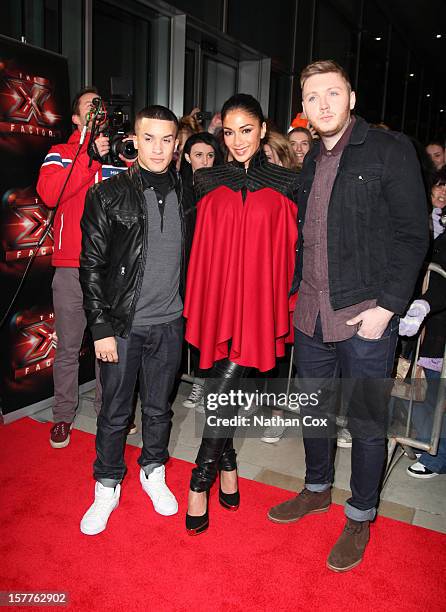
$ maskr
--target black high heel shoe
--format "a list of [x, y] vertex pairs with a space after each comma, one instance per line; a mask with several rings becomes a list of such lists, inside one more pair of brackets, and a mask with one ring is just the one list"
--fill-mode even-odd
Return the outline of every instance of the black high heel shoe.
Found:
[[[240, 495], [239, 491], [232, 493], [224, 493], [221, 488], [221, 482], [220, 480], [219, 493], [219, 501], [222, 507], [230, 511], [235, 511], [239, 508], [240, 502]], [[220, 478], [221, 476], [221, 470], [220, 471]]]
[[198, 535], [202, 533], [208, 529], [209, 523], [209, 515], [208, 511], [209, 507], [209, 491], [206, 491], [206, 511], [203, 515], [199, 516], [192, 516], [186, 513], [186, 529], [189, 535], [193, 536]]

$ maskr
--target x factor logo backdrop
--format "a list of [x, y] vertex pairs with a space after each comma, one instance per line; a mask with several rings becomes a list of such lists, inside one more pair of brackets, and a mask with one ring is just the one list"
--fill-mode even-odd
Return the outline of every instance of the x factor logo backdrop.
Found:
[[[36, 184], [40, 166], [49, 148], [67, 137], [70, 125], [67, 60], [61, 56], [0, 36], [0, 287], [0, 320], [7, 310], [30, 257], [34, 258], [29, 274], [21, 291], [0, 331], [0, 417], [21, 410], [17, 415], [32, 411], [35, 405], [53, 396], [52, 366], [55, 354], [55, 321], [51, 298], [53, 236], [50, 232], [38, 250], [37, 245], [48, 225], [49, 211], [36, 193]], [[93, 354], [85, 341], [81, 353], [80, 383], [93, 379]]]

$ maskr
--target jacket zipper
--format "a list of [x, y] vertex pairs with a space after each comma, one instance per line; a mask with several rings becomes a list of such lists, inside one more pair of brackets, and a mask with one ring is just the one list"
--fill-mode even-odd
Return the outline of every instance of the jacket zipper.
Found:
[[61, 250], [62, 240], [62, 234], [64, 223], [64, 213], [62, 213], [61, 216], [61, 222], [59, 234], [59, 243], [58, 247], [60, 251]]

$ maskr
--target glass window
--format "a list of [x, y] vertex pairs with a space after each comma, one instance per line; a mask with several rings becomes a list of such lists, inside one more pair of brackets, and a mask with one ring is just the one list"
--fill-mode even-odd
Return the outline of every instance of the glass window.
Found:
[[93, 82], [98, 88], [102, 96], [112, 107], [118, 105], [132, 118], [137, 111], [151, 103], [168, 104], [169, 88], [169, 19], [155, 14], [142, 15], [137, 13], [125, 11], [107, 2], [98, 1], [94, 3], [93, 22]]
[[204, 78], [203, 81], [203, 93], [202, 97], [203, 103], [203, 110], [213, 114], [219, 111], [226, 100], [236, 92], [237, 76], [237, 70], [236, 66], [204, 56], [203, 65]]
[[223, 4], [224, 0], [169, 0], [169, 4], [170, 4], [212, 26], [220, 29], [222, 25], [222, 18]]
[[392, 32], [388, 81], [385, 116], [384, 121], [392, 130], [402, 130], [402, 118], [407, 67], [408, 49], [396, 33]]
[[297, 74], [300, 74], [301, 70], [311, 61], [311, 55], [312, 51], [311, 46], [311, 33], [313, 13], [312, 3], [308, 2], [298, 2], [298, 12], [296, 38], [296, 43], [295, 66]]
[[332, 0], [335, 5], [339, 8], [343, 15], [345, 15], [351, 24], [357, 26], [359, 21], [361, 6], [361, 0]]
[[56, 52], [61, 52], [61, 29], [60, 25], [61, 13], [61, 9], [60, 0], [3, 0], [1, 4], [2, 12], [0, 22], [0, 33], [20, 40], [23, 35], [27, 43]]
[[403, 131], [412, 136], [417, 137], [419, 127], [418, 125], [419, 119], [420, 95], [420, 87], [422, 86], [423, 78], [423, 70], [421, 65], [413, 60], [410, 60], [407, 78], [407, 85], [406, 104]]
[[314, 47], [313, 54], [314, 59], [325, 58], [333, 59], [345, 69], [353, 80], [355, 70], [355, 63], [357, 42], [356, 29], [351, 26], [333, 7], [328, 4], [317, 3]]
[[7, 0], [6, 2], [2, 2], [2, 17], [0, 20], [0, 34], [6, 35], [13, 38], [20, 39], [24, 32], [22, 26], [22, 8], [21, 3], [16, 0]]
[[418, 130], [418, 138], [423, 143], [427, 142], [434, 133], [434, 126], [435, 124], [433, 114], [433, 102], [435, 98], [435, 81], [430, 74], [424, 73], [420, 96], [420, 110]]
[[282, 130], [285, 134], [288, 129], [290, 121], [289, 112], [290, 78], [289, 76], [276, 70], [272, 70], [270, 80], [270, 92], [268, 112], [268, 117], [272, 120], [279, 130]]
[[186, 47], [185, 60], [184, 97], [183, 114], [189, 114], [196, 104], [195, 97], [195, 90], [194, 86], [195, 82], [195, 60], [196, 52], [195, 48]]
[[294, 15], [296, 0], [281, 0], [272, 4], [270, 0], [228, 0], [228, 33], [236, 39], [242, 41], [254, 49], [265, 54], [286, 69], [290, 69], [292, 62], [291, 51], [293, 42]]
[[357, 107], [358, 113], [371, 123], [378, 123], [382, 121], [383, 104], [385, 89], [386, 59], [389, 32], [388, 21], [375, 5], [367, 2], [364, 8], [364, 18], [360, 54], [359, 76], [357, 90]]
[[59, 0], [45, 0], [44, 7], [44, 45], [46, 49], [56, 52], [61, 52], [61, 32], [60, 23], [61, 13]]

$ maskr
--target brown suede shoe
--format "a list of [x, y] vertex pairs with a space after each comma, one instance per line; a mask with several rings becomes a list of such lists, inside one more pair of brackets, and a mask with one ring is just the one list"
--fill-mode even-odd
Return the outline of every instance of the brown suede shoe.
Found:
[[321, 492], [316, 493], [304, 488], [297, 496], [290, 500], [284, 502], [270, 509], [268, 513], [268, 518], [275, 523], [289, 523], [297, 521], [306, 515], [311, 514], [324, 512], [328, 511], [331, 501], [331, 489]]
[[347, 571], [357, 566], [361, 562], [366, 547], [369, 540], [369, 521], [364, 521], [360, 522], [347, 518], [347, 522], [342, 533], [333, 547], [327, 560], [327, 567], [332, 570], [338, 572], [342, 572]]

